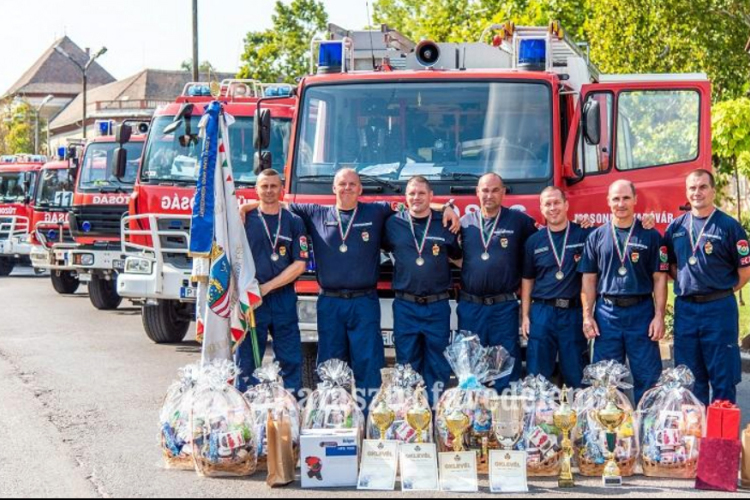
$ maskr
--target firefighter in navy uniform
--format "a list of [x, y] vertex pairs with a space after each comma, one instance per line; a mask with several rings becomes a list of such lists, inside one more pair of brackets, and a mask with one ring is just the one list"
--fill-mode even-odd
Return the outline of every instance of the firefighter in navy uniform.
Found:
[[563, 191], [556, 187], [548, 187], [540, 195], [541, 211], [547, 223], [547, 227], [533, 235], [527, 241], [524, 262], [522, 293], [522, 333], [528, 341], [527, 354], [527, 370], [530, 375], [542, 375], [548, 379], [552, 377], [558, 357], [564, 382], [568, 387], [581, 388], [584, 369], [587, 363], [588, 341], [583, 333], [581, 295], [581, 277], [578, 271], [578, 265], [582, 257], [586, 240], [592, 231], [568, 220], [569, 204]]
[[662, 371], [661, 357], [658, 343], [664, 336], [664, 322], [667, 299], [667, 277], [668, 265], [660, 258], [661, 236], [655, 229], [647, 230], [635, 216], [635, 207], [637, 203], [636, 188], [631, 182], [620, 180], [610, 186], [608, 199], [613, 215], [612, 222], [595, 230], [588, 239], [579, 269], [583, 276], [582, 293], [584, 334], [590, 339], [594, 339], [594, 362], [613, 360], [623, 363], [629, 360], [634, 383], [635, 404], [639, 402], [644, 393], [658, 382]]
[[[265, 352], [269, 333], [273, 338], [274, 357], [280, 364], [285, 387], [298, 396], [301, 389], [301, 337], [298, 323], [297, 298], [293, 283], [305, 272], [309, 251], [305, 227], [301, 218], [282, 208], [279, 201], [282, 189], [282, 180], [275, 170], [265, 170], [259, 176], [256, 183], [256, 189], [261, 205], [255, 210], [245, 215], [245, 226], [256, 269], [256, 274], [263, 299], [262, 305], [255, 311], [258, 339], [261, 356]], [[245, 392], [250, 384], [254, 385], [259, 383], [251, 376], [256, 368], [251, 343], [249, 339], [241, 344], [236, 354], [236, 361], [242, 372], [236, 383], [240, 391]]]
[[695, 375], [694, 393], [707, 406], [711, 399], [736, 402], [736, 386], [741, 380], [741, 363], [739, 349], [739, 313], [735, 292], [741, 290], [750, 278], [750, 248], [745, 230], [736, 220], [714, 206], [716, 193], [714, 176], [706, 170], [697, 170], [689, 175], [686, 182], [691, 211], [677, 219], [668, 228], [664, 239], [672, 276], [675, 280], [675, 334], [674, 338], [675, 364], [688, 366]]
[[506, 189], [502, 179], [498, 174], [491, 173], [483, 176], [479, 181], [477, 190], [481, 211], [467, 214], [462, 217], [461, 241], [463, 250], [462, 273], [462, 289], [459, 296], [458, 315], [459, 329], [469, 331], [478, 335], [482, 344], [486, 346], [501, 345], [516, 359], [512, 374], [495, 382], [496, 391], [501, 392], [511, 383], [520, 379], [522, 370], [521, 353], [519, 338], [519, 301], [517, 293], [521, 285], [521, 274], [525, 243], [529, 237], [537, 232], [534, 220], [524, 213], [502, 207]]
[[451, 286], [451, 274], [450, 261], [461, 259], [461, 249], [458, 242], [458, 237], [440, 223], [440, 214], [432, 209], [433, 189], [425, 177], [414, 177], [407, 183], [406, 194], [408, 209], [388, 219], [386, 226], [385, 249], [393, 254], [395, 262], [393, 285], [395, 299], [393, 304], [394, 334], [397, 362], [401, 364], [409, 364], [424, 377], [431, 405], [439, 399], [440, 393], [450, 381], [451, 369], [443, 353], [450, 343], [450, 326], [451, 312], [449, 290]]

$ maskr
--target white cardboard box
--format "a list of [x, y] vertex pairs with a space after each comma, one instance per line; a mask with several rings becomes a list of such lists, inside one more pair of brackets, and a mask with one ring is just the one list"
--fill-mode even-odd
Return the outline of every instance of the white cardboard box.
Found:
[[358, 472], [360, 448], [358, 430], [353, 429], [345, 430], [311, 430], [303, 431], [301, 437], [301, 482], [302, 488], [333, 488], [356, 487], [358, 483]]

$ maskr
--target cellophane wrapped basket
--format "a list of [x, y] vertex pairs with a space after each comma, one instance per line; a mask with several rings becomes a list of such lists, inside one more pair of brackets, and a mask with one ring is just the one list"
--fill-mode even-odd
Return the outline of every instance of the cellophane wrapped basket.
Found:
[[436, 417], [435, 430], [439, 452], [452, 451], [454, 437], [447, 428], [446, 417], [452, 412], [458, 410], [468, 416], [471, 423], [469, 428], [463, 437], [463, 448], [468, 451], [476, 451], [478, 456], [477, 464], [479, 473], [488, 473], [489, 450], [500, 448], [493, 431], [491, 401], [499, 396], [495, 390], [485, 385], [507, 376], [512, 372], [515, 360], [502, 346], [482, 347], [478, 337], [468, 332], [460, 332], [454, 341], [446, 350], [445, 355], [459, 382], [458, 387], [445, 391], [438, 404]]
[[291, 424], [291, 429], [293, 453], [295, 464], [299, 457], [300, 437], [300, 421], [301, 413], [299, 405], [293, 395], [284, 388], [283, 381], [280, 375], [281, 369], [279, 364], [276, 362], [257, 369], [252, 376], [260, 383], [247, 391], [244, 396], [253, 411], [254, 421], [254, 432], [257, 437], [258, 451], [258, 470], [265, 470], [267, 466], [267, 428], [269, 410], [273, 419], [278, 421], [284, 416], [288, 417]]
[[319, 429], [359, 429], [359, 435], [363, 436], [365, 423], [363, 413], [353, 395], [355, 393], [353, 372], [345, 362], [333, 359], [321, 364], [317, 371], [321, 381], [316, 389], [310, 396], [305, 405], [302, 420], [302, 430]]
[[701, 440], [705, 432], [706, 424], [705, 407], [691, 391], [695, 381], [693, 374], [685, 365], [664, 371], [656, 387], [646, 393], [639, 404], [637, 411], [641, 438], [641, 456], [643, 471], [646, 476], [667, 478], [692, 479], [696, 477]]
[[[374, 398], [371, 407], [370, 416], [367, 423], [367, 438], [375, 440], [380, 439], [380, 431], [372, 420], [372, 410], [383, 401], [395, 414], [395, 420], [386, 433], [386, 439], [409, 443], [417, 442], [417, 432], [410, 427], [407, 421], [407, 412], [414, 407], [429, 408], [426, 393], [419, 389], [424, 389], [424, 381], [421, 375], [414, 371], [410, 365], [397, 365], [391, 370], [389, 379], [384, 379], [384, 384]], [[432, 442], [432, 427], [423, 432], [422, 441], [426, 443]]]
[[239, 374], [237, 367], [229, 361], [221, 361], [207, 367], [196, 388], [191, 411], [191, 425], [193, 440], [193, 455], [196, 473], [208, 477], [235, 476], [239, 477], [252, 475], [256, 471], [258, 449], [254, 426], [254, 415], [247, 401], [240, 392], [230, 384]]
[[606, 444], [606, 430], [596, 421], [595, 412], [606, 407], [608, 400], [608, 392], [612, 387], [615, 391], [618, 406], [626, 412], [625, 421], [618, 431], [615, 457], [624, 478], [634, 475], [639, 455], [638, 429], [635, 423], [635, 413], [631, 402], [622, 391], [633, 387], [625, 381], [629, 377], [630, 373], [627, 367], [614, 361], [604, 361], [587, 367], [584, 373], [584, 384], [592, 386], [576, 394], [574, 409], [577, 413], [578, 423], [573, 432], [574, 447], [577, 451], [577, 458], [580, 474], [589, 477], [602, 477], [608, 454]]
[[532, 477], [556, 477], [560, 473], [562, 454], [562, 433], [554, 424], [554, 413], [560, 408], [557, 400], [560, 390], [541, 375], [527, 377], [520, 385], [521, 394], [525, 399], [524, 437], [521, 444], [527, 453], [527, 476]]
[[195, 388], [201, 374], [201, 368], [199, 364], [191, 364], [179, 369], [179, 378], [170, 386], [164, 399], [159, 418], [159, 442], [162, 450], [166, 468], [181, 470], [194, 470], [191, 438], [190, 415]]

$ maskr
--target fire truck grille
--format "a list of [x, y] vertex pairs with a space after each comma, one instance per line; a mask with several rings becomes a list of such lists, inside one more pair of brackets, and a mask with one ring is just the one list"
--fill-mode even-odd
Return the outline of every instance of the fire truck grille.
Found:
[[74, 237], [78, 238], [83, 237], [100, 237], [119, 238], [121, 231], [121, 220], [124, 214], [128, 211], [128, 207], [124, 205], [110, 206], [99, 206], [86, 206], [74, 207], [71, 212], [70, 221], [70, 227]]

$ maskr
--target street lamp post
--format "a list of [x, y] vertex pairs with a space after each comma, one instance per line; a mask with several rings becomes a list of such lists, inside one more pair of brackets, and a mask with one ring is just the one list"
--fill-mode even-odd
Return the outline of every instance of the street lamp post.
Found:
[[107, 47], [102, 47], [94, 56], [90, 57], [89, 61], [83, 66], [74, 59], [63, 49], [59, 46], [55, 46], [55, 51], [61, 54], [75, 64], [81, 72], [82, 76], [83, 98], [82, 127], [82, 134], [84, 139], [86, 139], [86, 132], [87, 92], [87, 72], [88, 70], [95, 60], [107, 52]]
[[51, 94], [46, 96], [39, 106], [35, 108], [35, 141], [34, 146], [35, 154], [39, 155], [39, 134], [40, 136], [39, 123], [41, 110], [55, 97]]

